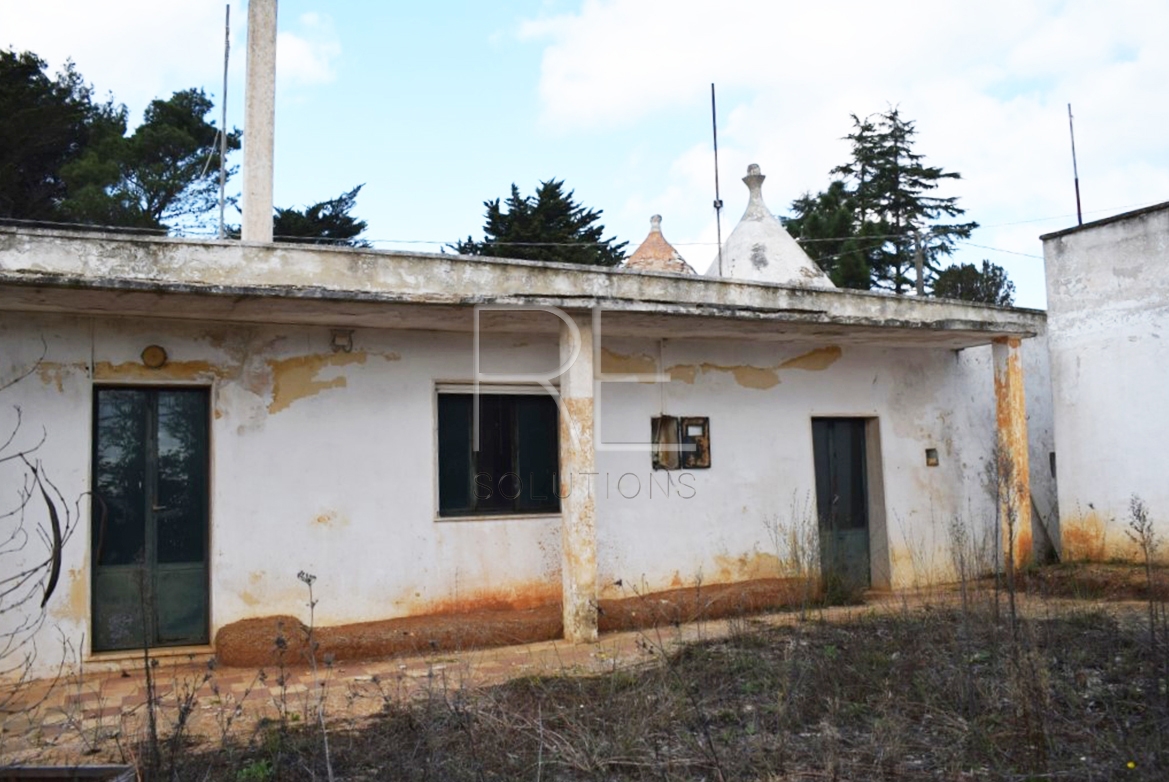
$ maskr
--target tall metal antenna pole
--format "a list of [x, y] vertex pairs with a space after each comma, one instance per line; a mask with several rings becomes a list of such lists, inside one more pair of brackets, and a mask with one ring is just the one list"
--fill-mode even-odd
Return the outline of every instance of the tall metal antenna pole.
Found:
[[218, 237], [221, 240], [226, 238], [224, 215], [225, 206], [226, 168], [227, 140], [227, 104], [228, 72], [230, 45], [230, 4], [226, 4], [225, 9], [225, 37], [223, 87], [221, 102], [219, 193], [219, 214]]
[[1071, 144], [1076, 200], [1078, 225], [1082, 225], [1082, 214], [1078, 170], [1074, 140], [1074, 128], [1071, 104], [1069, 102], [1068, 107], [1069, 129], [1071, 137]]
[[717, 119], [715, 95], [715, 84], [711, 83], [711, 90], [712, 120], [715, 179], [715, 198], [713, 205], [716, 211], [716, 226], [718, 245], [718, 268], [719, 276], [723, 276], [723, 267], [721, 233], [721, 210], [723, 206], [719, 191], [718, 160], [717, 127]]

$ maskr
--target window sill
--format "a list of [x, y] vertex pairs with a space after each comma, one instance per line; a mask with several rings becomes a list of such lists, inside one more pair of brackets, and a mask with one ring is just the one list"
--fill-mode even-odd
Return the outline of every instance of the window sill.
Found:
[[538, 513], [525, 513], [467, 515], [453, 516], [435, 516], [434, 523], [454, 523], [470, 521], [474, 522], [493, 521], [522, 521], [561, 520], [561, 513], [554, 513], [540, 512]]
[[[150, 648], [150, 658], [164, 661], [176, 658], [192, 657], [194, 662], [202, 663], [215, 656], [215, 649], [212, 644], [199, 645], [155, 647]], [[109, 663], [131, 663], [130, 668], [141, 668], [145, 662], [143, 652], [141, 648], [135, 649], [91, 652], [85, 656], [84, 662], [96, 664]]]

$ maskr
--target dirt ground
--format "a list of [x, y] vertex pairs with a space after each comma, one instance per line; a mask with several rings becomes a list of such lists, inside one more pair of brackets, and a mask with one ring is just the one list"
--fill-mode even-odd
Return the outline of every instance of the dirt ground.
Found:
[[[376, 659], [396, 655], [413, 655], [534, 643], [560, 638], [563, 632], [559, 602], [522, 610], [500, 610], [436, 614], [317, 628], [313, 631], [320, 659], [338, 662]], [[599, 601], [599, 632], [606, 633], [711, 620], [785, 608], [817, 596], [798, 579], [760, 579], [732, 584], [707, 585]], [[217, 661], [231, 667], [260, 667], [304, 659], [308, 629], [293, 616], [270, 616], [239, 621], [220, 629], [215, 640]]]
[[[760, 581], [726, 590], [707, 586], [602, 603], [600, 643], [574, 646], [551, 640], [472, 651], [473, 642], [497, 644], [559, 629], [558, 607], [433, 618], [318, 629], [320, 667], [305, 666], [303, 635], [294, 617], [258, 621], [238, 646], [268, 655], [243, 666], [162, 660], [149, 691], [139, 669], [66, 678], [37, 706], [0, 714], [0, 767], [6, 762], [116, 762], [133, 764], [146, 778], [251, 780], [336, 779], [746, 780], [897, 779], [1165, 779], [1169, 755], [1169, 632], [1164, 623], [1165, 601], [1157, 602], [1161, 625], [1150, 631], [1145, 571], [1122, 565], [1063, 565], [1021, 573], [1017, 618], [991, 580], [971, 585], [965, 604], [955, 588], [867, 596], [865, 605], [775, 612], [776, 603], [804, 602], [790, 584]], [[145, 729], [151, 703], [159, 725], [156, 742]], [[283, 659], [271, 661], [283, 638]]]

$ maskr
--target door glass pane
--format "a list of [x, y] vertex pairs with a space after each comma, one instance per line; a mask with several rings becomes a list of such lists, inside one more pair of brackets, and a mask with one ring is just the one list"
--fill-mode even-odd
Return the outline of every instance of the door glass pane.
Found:
[[134, 389], [99, 389], [95, 409], [94, 485], [95, 499], [92, 505], [92, 542], [95, 565], [124, 565], [145, 562], [146, 554], [145, 522], [146, 500], [145, 448], [148, 405], [147, 392]]
[[207, 445], [207, 396], [201, 389], [158, 391], [158, 467], [156, 501], [153, 508], [158, 536], [157, 543], [158, 563], [195, 563], [204, 561], [205, 527], [207, 504], [206, 466], [208, 462]]

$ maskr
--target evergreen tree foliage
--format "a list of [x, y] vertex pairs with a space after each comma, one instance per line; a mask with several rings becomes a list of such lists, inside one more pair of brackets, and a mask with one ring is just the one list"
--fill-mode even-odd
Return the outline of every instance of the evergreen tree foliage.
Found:
[[349, 214], [355, 206], [356, 198], [364, 185], [359, 185], [333, 199], [320, 202], [307, 207], [303, 211], [292, 208], [276, 208], [273, 226], [274, 241], [361, 247], [369, 247], [370, 243], [357, 237], [368, 227], [366, 222]]
[[603, 211], [590, 209], [575, 203], [573, 191], [564, 192], [563, 180], [552, 179], [540, 183], [534, 196], [522, 196], [514, 183], [511, 187], [511, 194], [502, 205], [500, 199], [483, 202], [486, 209], [483, 241], [476, 241], [471, 237], [448, 247], [462, 254], [606, 266], [615, 266], [623, 261], [626, 242], [617, 242], [615, 236], [603, 240], [604, 226], [598, 223]]
[[940, 269], [942, 259], [952, 253], [957, 241], [969, 237], [978, 223], [953, 221], [965, 214], [956, 197], [939, 197], [932, 194], [944, 180], [960, 180], [960, 174], [924, 164], [924, 156], [914, 150], [915, 123], [901, 117], [896, 107], [884, 112], [864, 118], [852, 115], [853, 129], [845, 138], [851, 142], [851, 160], [829, 172], [836, 178], [827, 190], [814, 196], [806, 194], [792, 203], [793, 217], [785, 221], [789, 229], [838, 286], [857, 288], [879, 287], [901, 293], [915, 288], [915, 251], [918, 238], [922, 243], [925, 279], [930, 282]]
[[807, 192], [791, 204], [795, 216], [783, 220], [785, 227], [792, 236], [799, 240], [804, 250], [830, 278], [837, 287], [868, 290], [872, 285], [872, 273], [868, 263], [868, 251], [881, 240], [868, 239], [865, 235], [874, 231], [874, 224], [858, 223], [853, 212], [853, 203], [844, 181], [836, 180], [831, 183], [828, 189], [814, 196]]
[[46, 73], [46, 63], [33, 53], [0, 50], [0, 218], [41, 221], [60, 221], [65, 219], [60, 208], [68, 193], [61, 170], [79, 158], [93, 143], [125, 133], [126, 115], [124, 107], [94, 102], [91, 91], [70, 61], [54, 79]]
[[981, 269], [973, 264], [953, 265], [941, 270], [934, 281], [932, 294], [939, 297], [1003, 306], [1011, 306], [1014, 302], [1015, 287], [1002, 267], [983, 259]]
[[[109, 136], [90, 146], [81, 157], [62, 168], [69, 195], [62, 205], [63, 212], [77, 222], [143, 228], [165, 228], [176, 221], [197, 221], [218, 207], [220, 147], [218, 127], [206, 118], [214, 105], [200, 88], [175, 92], [168, 100], [154, 99], [145, 110], [143, 123], [128, 136]], [[227, 147], [230, 152], [240, 148], [240, 133], [228, 132]], [[234, 166], [227, 171], [229, 179], [235, 171]]]

